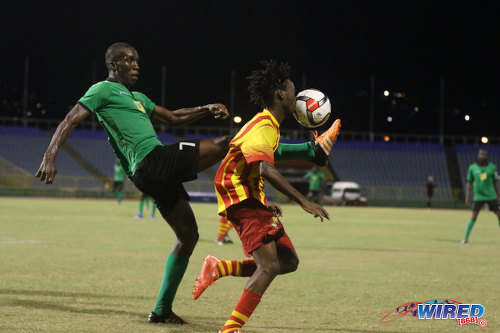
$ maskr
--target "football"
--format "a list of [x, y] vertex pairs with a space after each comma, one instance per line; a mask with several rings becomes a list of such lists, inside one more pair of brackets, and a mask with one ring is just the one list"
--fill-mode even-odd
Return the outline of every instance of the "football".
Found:
[[317, 89], [307, 89], [298, 93], [296, 100], [296, 104], [294, 116], [299, 123], [304, 126], [310, 128], [318, 127], [324, 124], [328, 119], [331, 113], [331, 105], [327, 96]]

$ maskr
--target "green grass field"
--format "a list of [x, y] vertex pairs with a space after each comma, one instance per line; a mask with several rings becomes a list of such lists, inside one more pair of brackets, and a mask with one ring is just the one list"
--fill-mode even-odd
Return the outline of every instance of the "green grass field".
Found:
[[[444, 210], [328, 207], [333, 220], [321, 223], [293, 205], [284, 205], [284, 225], [294, 244], [301, 260], [298, 271], [276, 278], [252, 317], [244, 328], [244, 332], [496, 332], [500, 332], [500, 229], [494, 215], [485, 211], [481, 213], [467, 245], [459, 245], [470, 213], [464, 210]], [[110, 200], [23, 198], [0, 198], [0, 332], [217, 332], [222, 326], [242, 293], [246, 278], [224, 278], [208, 289], [198, 301], [194, 302], [191, 296], [192, 286], [205, 256], [210, 253], [224, 259], [244, 259], [240, 243], [233, 229], [230, 234], [236, 244], [224, 246], [214, 245], [218, 223], [215, 204], [193, 204], [201, 235], [174, 304], [174, 311], [193, 324], [181, 327], [147, 324], [146, 319], [154, 304], [163, 273], [165, 259], [174, 242], [173, 234], [162, 218], [134, 220], [138, 205], [137, 201], [125, 201], [121, 206]], [[428, 300], [448, 298], [464, 303], [479, 303], [484, 305], [486, 326], [472, 325], [457, 326], [456, 320], [422, 320], [412, 317], [402, 317], [388, 323], [380, 323], [382, 315], [407, 302]]]

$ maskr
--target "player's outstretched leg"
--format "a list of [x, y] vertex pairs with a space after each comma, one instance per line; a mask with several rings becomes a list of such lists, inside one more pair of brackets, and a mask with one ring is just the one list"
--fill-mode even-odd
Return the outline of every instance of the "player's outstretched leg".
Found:
[[329, 157], [333, 144], [336, 140], [340, 129], [340, 121], [338, 118], [331, 127], [320, 136], [319, 136], [313, 132], [315, 135], [315, 142], [308, 142], [300, 144], [292, 144], [280, 143], [275, 151], [274, 156], [275, 161], [310, 161], [320, 166], [324, 166], [328, 165]]
[[341, 123], [340, 119], [337, 119], [328, 130], [323, 133], [323, 134], [319, 136], [314, 132], [315, 139], [316, 141], [320, 146], [326, 155], [329, 155], [332, 147], [335, 142], [340, 130]]
[[148, 322], [153, 323], [185, 324], [188, 323], [175, 314], [172, 310], [172, 306], [175, 295], [188, 265], [189, 259], [196, 244], [199, 236], [197, 226], [194, 215], [188, 202], [182, 199], [178, 200], [173, 209], [170, 213], [166, 213], [163, 209], [161, 202], [158, 202], [158, 209], [176, 234], [177, 240], [173, 250], [169, 255], [166, 262], [164, 275], [154, 310], [149, 315]]
[[225, 136], [216, 138], [206, 139], [200, 140], [199, 151], [199, 159], [197, 172], [200, 172], [210, 167], [223, 159], [227, 153], [229, 149], [229, 144], [231, 140], [231, 136]]
[[195, 282], [193, 289], [193, 298], [194, 300], [198, 299], [205, 290], [216, 282], [219, 278], [227, 276], [244, 277], [252, 276], [256, 269], [256, 264], [254, 260], [238, 260], [220, 261], [217, 257], [209, 255], [205, 258], [199, 275]]

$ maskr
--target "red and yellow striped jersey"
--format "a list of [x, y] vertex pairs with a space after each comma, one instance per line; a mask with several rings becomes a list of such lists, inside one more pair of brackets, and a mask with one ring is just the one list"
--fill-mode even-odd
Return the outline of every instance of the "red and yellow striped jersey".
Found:
[[223, 214], [228, 207], [250, 198], [255, 198], [267, 206], [267, 200], [263, 191], [264, 185], [264, 179], [260, 176], [259, 167], [259, 161], [268, 161], [274, 164], [274, 153], [277, 148], [280, 138], [279, 123], [268, 109], [264, 109], [263, 111], [255, 115], [237, 134], [230, 143], [229, 151], [220, 166], [214, 180], [215, 188], [218, 200], [218, 212]]

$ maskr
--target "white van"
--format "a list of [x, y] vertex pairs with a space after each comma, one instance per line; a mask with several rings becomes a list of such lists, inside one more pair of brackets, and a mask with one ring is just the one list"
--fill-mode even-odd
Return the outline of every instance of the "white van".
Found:
[[323, 196], [323, 200], [326, 204], [341, 205], [367, 205], [367, 200], [366, 196], [362, 192], [360, 186], [356, 182], [348, 181], [336, 181], [331, 188], [331, 194]]

